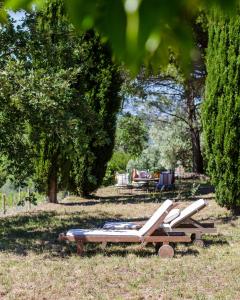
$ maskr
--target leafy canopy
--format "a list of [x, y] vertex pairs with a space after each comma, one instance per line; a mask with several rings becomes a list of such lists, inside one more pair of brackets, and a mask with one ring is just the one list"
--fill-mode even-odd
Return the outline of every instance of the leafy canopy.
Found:
[[[152, 61], [157, 68], [161, 64], [167, 64], [169, 55], [169, 47], [181, 56], [181, 61], [185, 70], [189, 67], [188, 63], [190, 56], [198, 56], [194, 50], [193, 41], [193, 36], [190, 23], [193, 16], [202, 8], [208, 8], [214, 5], [218, 5], [225, 9], [229, 9], [233, 7], [237, 0], [198, 0], [194, 1], [182, 0], [173, 0], [169, 1], [161, 0], [116, 0], [112, 1], [108, 0], [65, 0], [65, 4], [72, 22], [81, 30], [86, 30], [94, 27], [105, 37], [110, 40], [113, 49], [116, 57], [121, 60], [124, 60], [131, 69], [136, 72], [142, 63], [146, 63]], [[17, 10], [17, 9], [36, 7], [41, 8], [45, 1], [43, 0], [7, 0], [4, 7]]]
[[126, 114], [120, 117], [118, 121], [118, 124], [116, 134], [116, 143], [115, 148], [119, 150], [127, 153], [133, 157], [136, 157], [140, 155], [146, 145], [148, 138], [147, 129], [145, 124], [143, 120], [138, 116], [131, 115], [130, 113], [126, 113]]
[[136, 168], [141, 170], [148, 169], [152, 172], [167, 169], [174, 169], [177, 165], [181, 163], [187, 169], [189, 169], [191, 164], [191, 144], [189, 139], [187, 130], [186, 125], [176, 118], [169, 118], [167, 122], [157, 122], [152, 125], [149, 131], [150, 141], [149, 145], [143, 150], [141, 154], [137, 159], [129, 161], [128, 166], [129, 169]]

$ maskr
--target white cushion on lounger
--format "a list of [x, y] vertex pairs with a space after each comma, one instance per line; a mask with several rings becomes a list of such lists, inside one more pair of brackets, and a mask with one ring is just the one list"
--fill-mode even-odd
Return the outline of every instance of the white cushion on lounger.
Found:
[[[142, 227], [143, 226], [132, 222], [106, 222], [103, 227], [103, 229], [110, 229], [114, 230], [123, 229], [137, 229]], [[172, 209], [165, 218], [164, 221], [164, 223], [169, 223], [180, 215], [180, 210], [176, 208], [174, 209]]]
[[176, 208], [174, 209], [172, 209], [165, 218], [164, 221], [164, 223], [169, 223], [175, 219], [180, 215], [180, 210]]
[[183, 221], [184, 220], [192, 216], [199, 210], [206, 206], [209, 203], [203, 199], [199, 199], [191, 204], [181, 211], [179, 216], [170, 223], [170, 226], [173, 227], [177, 225]]
[[113, 230], [95, 229], [91, 230], [89, 229], [72, 229], [68, 231], [66, 235], [69, 236], [120, 236], [140, 236], [139, 233], [139, 231], [135, 230]]
[[104, 224], [103, 229], [115, 229], [113, 230], [118, 229], [136, 229], [140, 227], [141, 227], [141, 226], [131, 222], [108, 222]]
[[165, 200], [162, 205], [158, 208], [150, 218], [143, 226], [139, 231], [140, 235], [143, 236], [155, 225], [160, 218], [172, 205], [172, 201], [170, 200]]
[[146, 234], [156, 223], [162, 216], [172, 205], [172, 201], [171, 200], [167, 200], [163, 202], [163, 203], [155, 212], [151, 217], [144, 225], [140, 230], [111, 230], [97, 229], [93, 230], [87, 229], [72, 229], [68, 231], [66, 235], [69, 236], [120, 236], [118, 235], [125, 236], [142, 236]]

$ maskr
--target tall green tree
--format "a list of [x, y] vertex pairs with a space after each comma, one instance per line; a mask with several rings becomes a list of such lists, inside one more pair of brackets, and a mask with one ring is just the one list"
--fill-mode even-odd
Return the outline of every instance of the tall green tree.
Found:
[[[119, 94], [121, 81], [117, 66], [112, 63], [110, 49], [106, 44], [102, 44], [100, 37], [91, 31], [79, 36], [67, 18], [61, 1], [49, 1], [39, 14], [33, 13], [27, 16], [21, 30], [25, 32], [24, 45], [20, 55], [12, 56], [6, 65], [2, 76], [1, 96], [6, 105], [2, 111], [4, 122], [10, 121], [11, 115], [21, 116], [21, 120], [14, 122], [12, 128], [22, 136], [21, 144], [25, 154], [24, 166], [31, 164], [34, 178], [40, 188], [46, 191], [50, 202], [57, 202], [56, 195], [59, 187], [85, 195], [92, 192], [100, 185], [105, 173], [107, 162], [111, 157], [114, 144], [114, 138], [116, 117], [121, 101]], [[8, 156], [15, 166], [18, 164], [18, 155]], [[15, 143], [13, 148], [18, 150], [19, 144]], [[3, 137], [6, 141], [7, 129]], [[17, 126], [20, 130], [16, 131]]]
[[216, 189], [216, 197], [219, 204], [233, 210], [236, 214], [240, 212], [240, 128], [240, 92], [239, 88], [240, 76], [240, 70], [239, 66], [240, 56], [240, 34], [240, 22], [239, 9], [237, 9], [238, 15], [231, 16], [218, 9], [214, 9], [209, 18], [209, 40], [207, 56], [207, 67], [208, 75], [206, 83], [206, 89], [205, 100], [203, 104], [203, 122], [205, 134], [208, 163], [208, 169]]
[[159, 72], [155, 75], [152, 69], [146, 68], [142, 70], [136, 80], [133, 81], [134, 89], [139, 99], [138, 105], [143, 108], [143, 113], [149, 121], [150, 118], [153, 123], [165, 122], [168, 115], [167, 122], [172, 122], [173, 129], [177, 119], [187, 133], [184, 139], [189, 139], [191, 142], [192, 168], [192, 172], [203, 173], [203, 160], [200, 137], [202, 129], [200, 117], [200, 105], [204, 92], [204, 87], [206, 75], [205, 58], [208, 37], [207, 28], [207, 19], [205, 11], [199, 11], [197, 15], [192, 18], [189, 22], [194, 33], [194, 43], [197, 49], [193, 54], [189, 60], [188, 64], [191, 70], [188, 74], [184, 73], [179, 62], [180, 58], [177, 53], [169, 50], [169, 64], [166, 69], [160, 68]]
[[160, 74], [157, 76], [150, 76], [141, 81], [137, 84], [144, 87], [144, 90], [139, 97], [138, 101], [136, 101], [141, 109], [141, 114], [149, 121], [153, 124], [157, 124], [162, 123], [162, 126], [167, 125], [164, 123], [172, 123], [172, 127], [175, 127], [176, 120], [178, 120], [178, 124], [187, 132], [183, 140], [187, 139], [191, 141], [191, 148], [190, 150], [192, 158], [192, 172], [203, 173], [203, 160], [200, 137], [201, 132], [200, 109], [199, 111], [203, 89], [205, 76], [204, 74], [204, 79], [198, 74], [192, 74], [187, 78], [182, 77], [180, 72], [176, 71], [177, 75], [176, 77], [168, 74]]
[[131, 157], [138, 157], [146, 146], [148, 139], [148, 130], [145, 123], [139, 116], [133, 115], [129, 113], [126, 113], [119, 118], [117, 127], [116, 136], [116, 142], [115, 149], [128, 153]]
[[[2, 184], [9, 174], [15, 173], [15, 183], [20, 185], [32, 170], [25, 168], [26, 149], [25, 142], [25, 136], [22, 135], [24, 124], [23, 114], [15, 109], [15, 99], [10, 99], [11, 91], [8, 85], [12, 79], [11, 74], [7, 78], [6, 67], [8, 63], [13, 57], [16, 58], [20, 56], [25, 44], [25, 33], [17, 30], [15, 21], [9, 16], [7, 16], [8, 22], [0, 25], [0, 64], [2, 81], [1, 82], [1, 93], [0, 97], [1, 101], [0, 116], [0, 154], [1, 174], [5, 176], [2, 177]], [[18, 162], [16, 165], [13, 161], [8, 159], [8, 157], [14, 157]], [[17, 90], [17, 83], [15, 86], [15, 82], [11, 82]], [[6, 77], [6, 82], [3, 77]]]
[[173, 169], [177, 166], [179, 162], [189, 171], [191, 164], [191, 144], [188, 132], [186, 128], [187, 126], [176, 118], [169, 118], [164, 122], [154, 123], [151, 127], [149, 131], [149, 138], [150, 142], [146, 148], [142, 152], [140, 156], [137, 159], [129, 161], [128, 166], [129, 168], [148, 169], [152, 172], [167, 169]]

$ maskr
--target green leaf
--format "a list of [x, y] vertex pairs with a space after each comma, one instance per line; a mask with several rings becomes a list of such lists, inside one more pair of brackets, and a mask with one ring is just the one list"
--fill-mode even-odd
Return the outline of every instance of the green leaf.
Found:
[[32, 6], [35, 1], [31, 0], [8, 0], [5, 2], [5, 6], [7, 9], [11, 9], [15, 11], [17, 10], [24, 9], [31, 9]]

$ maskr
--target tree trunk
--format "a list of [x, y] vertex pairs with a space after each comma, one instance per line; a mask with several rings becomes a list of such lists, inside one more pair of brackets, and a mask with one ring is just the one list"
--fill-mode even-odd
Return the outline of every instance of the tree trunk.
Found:
[[48, 189], [47, 194], [48, 198], [48, 202], [53, 203], [58, 203], [57, 198], [57, 193], [58, 189], [57, 184], [57, 154], [53, 156], [52, 159], [51, 165], [49, 169], [48, 180]]
[[201, 151], [200, 141], [200, 137], [199, 130], [197, 129], [191, 128], [190, 131], [191, 135], [192, 149], [192, 171], [196, 173], [203, 173], [203, 159]]
[[185, 93], [187, 109], [188, 121], [189, 126], [190, 130], [192, 147], [192, 171], [198, 173], [203, 173], [203, 159], [201, 151], [200, 138], [200, 129], [198, 124], [194, 92], [194, 84], [193, 80], [190, 79], [186, 81], [185, 86]]
[[51, 174], [50, 178], [49, 176], [48, 185], [48, 201], [51, 203], [58, 203], [57, 198], [57, 178], [56, 174]]

